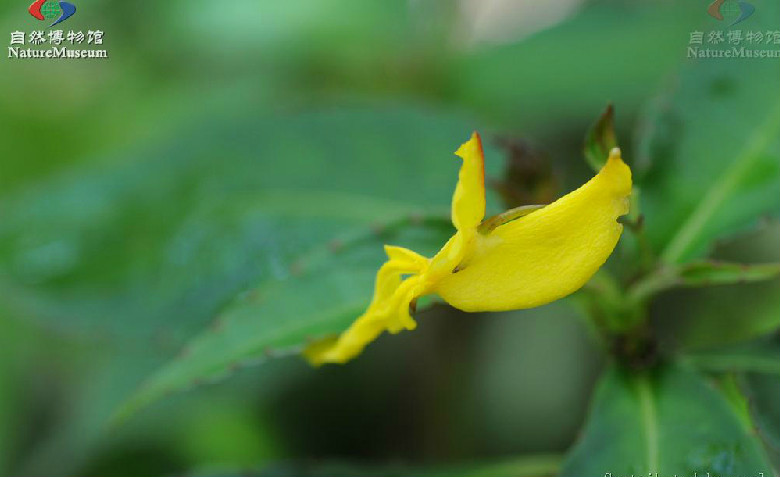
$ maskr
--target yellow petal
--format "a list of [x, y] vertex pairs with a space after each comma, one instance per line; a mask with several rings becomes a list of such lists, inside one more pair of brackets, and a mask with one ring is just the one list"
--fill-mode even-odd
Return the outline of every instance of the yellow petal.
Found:
[[484, 156], [480, 137], [478, 133], [474, 132], [469, 140], [458, 148], [455, 154], [464, 160], [459, 172], [459, 179], [454, 192], [452, 204], [452, 222], [457, 230], [475, 229], [484, 218], [485, 210], [484, 167]]
[[452, 202], [452, 222], [458, 232], [448, 241], [432, 260], [426, 278], [427, 283], [435, 282], [449, 274], [470, 255], [474, 248], [476, 239], [477, 228], [484, 217], [486, 204], [484, 182], [484, 155], [480, 137], [478, 133], [474, 132], [469, 140], [458, 148], [455, 154], [463, 159], [459, 174], [459, 179], [454, 192]]
[[389, 259], [388, 263], [404, 273], [418, 273], [424, 269], [429, 263], [429, 259], [406, 248], [388, 245], [384, 245], [384, 249]]
[[[412, 251], [400, 247], [384, 246], [389, 259], [379, 270], [377, 274], [373, 299], [366, 311], [344, 332], [337, 337], [332, 337], [317, 341], [309, 345], [304, 351], [304, 355], [314, 366], [326, 363], [343, 363], [357, 356], [370, 342], [374, 340], [385, 330], [395, 334], [403, 329], [415, 329], [416, 323], [410, 315], [410, 304], [425, 290], [421, 275], [427, 268], [430, 260]], [[404, 280], [401, 276], [413, 274]]]
[[601, 171], [583, 186], [545, 207], [518, 219], [499, 226], [486, 235], [477, 234], [475, 247], [467, 261], [459, 266], [457, 271], [438, 280], [431, 288], [453, 306], [466, 311], [494, 311], [527, 308], [542, 305], [572, 293], [585, 284], [607, 259], [616, 245], [623, 227], [615, 220], [628, 212], [628, 199], [631, 192], [631, 172], [620, 156], [620, 151], [616, 148]]

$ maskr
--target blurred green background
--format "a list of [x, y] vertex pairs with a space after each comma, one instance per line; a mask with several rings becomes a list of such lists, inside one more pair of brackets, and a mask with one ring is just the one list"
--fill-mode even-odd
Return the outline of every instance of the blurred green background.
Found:
[[[533, 310], [487, 315], [468, 315], [439, 304], [419, 313], [419, 330], [381, 339], [349, 366], [314, 369], [295, 356], [237, 369], [216, 385], [200, 382], [142, 409], [120, 424], [112, 426], [111, 415], [147, 378], [205, 328], [228, 301], [261, 278], [289, 275], [295, 254], [331, 240], [355, 224], [381, 223], [410, 204], [446, 213], [458, 166], [451, 153], [475, 128], [487, 137], [488, 172], [494, 184], [514, 178], [523, 194], [515, 202], [548, 202], [583, 182], [591, 174], [581, 157], [584, 133], [609, 102], [616, 104], [618, 137], [636, 172], [641, 170], [643, 119], [686, 62], [690, 31], [719, 27], [706, 13], [707, 2], [680, 1], [341, 0], [133, 2], [77, 0], [78, 13], [60, 28], [104, 31], [109, 60], [72, 61], [0, 60], [0, 475], [176, 475], [217, 471], [295, 472], [324, 463], [397, 466], [504, 460], [525, 455], [560, 456], [575, 440], [583, 424], [592, 388], [604, 361], [580, 308], [561, 301]], [[681, 301], [687, 314], [711, 299], [695, 290], [664, 296], [652, 310], [669, 347], [723, 342], [698, 321], [680, 321]], [[723, 243], [716, 253], [758, 261], [777, 260], [777, 227], [766, 226], [742, 241]], [[23, 2], [0, 1], [0, 35], [40, 28]], [[381, 249], [373, 244], [362, 259], [370, 265], [355, 295], [367, 298]], [[432, 248], [442, 241], [399, 237]], [[502, 208], [500, 193], [492, 193], [493, 211]], [[351, 267], [350, 262], [334, 260], [329, 267]], [[765, 313], [780, 312], [773, 300]]]

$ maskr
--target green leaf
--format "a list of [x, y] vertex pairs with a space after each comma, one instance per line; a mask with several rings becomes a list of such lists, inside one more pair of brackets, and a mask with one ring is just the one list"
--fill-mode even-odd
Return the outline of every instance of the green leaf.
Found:
[[[168, 383], [169, 391], [211, 377], [251, 358], [262, 358], [266, 348], [293, 349], [306, 337], [336, 331], [355, 317], [370, 298], [375, 273], [383, 259], [382, 243], [405, 245], [428, 255], [439, 249], [451, 232], [448, 213], [460, 162], [452, 152], [469, 137], [475, 123], [444, 113], [404, 107], [363, 107], [267, 117], [208, 121], [165, 144], [106, 162], [97, 170], [78, 170], [0, 200], [0, 301], [20, 316], [30, 317], [43, 325], [69, 335], [132, 346], [165, 359], [173, 358], [194, 335], [202, 335], [190, 349], [190, 379]], [[231, 344], [203, 356], [208, 336]], [[488, 147], [488, 174], [500, 168]], [[213, 320], [230, 303], [218, 325]], [[224, 325], [223, 334], [207, 331]], [[258, 291], [238, 296], [250, 288]]]
[[580, 477], [614, 475], [646, 475], [657, 472], [661, 475], [705, 475], [710, 472], [714, 475], [757, 475], [760, 471], [773, 476], [760, 442], [738, 417], [727, 400], [696, 373], [682, 367], [671, 365], [640, 373], [622, 370], [614, 366], [609, 368], [599, 384], [591, 406], [589, 419], [581, 439], [574, 447], [565, 461], [560, 475]]
[[756, 426], [759, 436], [765, 443], [777, 466], [780, 461], [780, 342], [776, 336], [771, 338], [705, 352], [691, 353], [683, 356], [685, 362], [705, 372], [716, 373], [732, 387], [732, 392], [740, 402], [740, 406], [746, 409], [749, 420]]
[[[20, 315], [32, 317], [49, 327], [81, 336], [137, 342], [147, 348], [151, 339], [168, 355], [193, 333], [202, 329], [235, 294], [261, 279], [286, 277], [300, 255], [344, 235], [355, 227], [363, 228], [433, 211], [446, 215], [460, 162], [452, 153], [474, 128], [474, 124], [461, 118], [420, 109], [365, 107], [282, 116], [208, 121], [159, 146], [129, 153], [96, 170], [83, 169], [45, 182], [0, 201], [4, 216], [0, 224], [0, 299]], [[487, 167], [501, 167], [490, 160]]]
[[614, 108], [612, 104], [609, 104], [606, 109], [592, 126], [588, 132], [585, 140], [584, 153], [587, 162], [594, 171], [598, 171], [603, 167], [607, 160], [612, 149], [618, 146], [614, 126]]
[[259, 363], [268, 358], [297, 353], [306, 342], [344, 330], [363, 311], [371, 297], [374, 279], [378, 266], [383, 260], [383, 242], [397, 243], [431, 255], [452, 233], [449, 223], [434, 221], [417, 227], [404, 223], [395, 231], [378, 233], [370, 228], [353, 238], [341, 240], [336, 251], [331, 243], [297, 260], [289, 277], [262, 280], [240, 295], [220, 313], [211, 326], [192, 340], [177, 358], [162, 367], [122, 407], [116, 419], [121, 420], [148, 403], [173, 392], [224, 377], [242, 366]]
[[[780, 64], [771, 60], [740, 61], [733, 59], [695, 59], [688, 62], [669, 90], [651, 106], [639, 144], [640, 163], [653, 163], [650, 168], [638, 181], [642, 187], [641, 208], [647, 219], [647, 236], [666, 263], [680, 263], [706, 254], [713, 240], [751, 228], [763, 214], [777, 214], [780, 209], [780, 90], [777, 86]], [[751, 28], [776, 28], [772, 21], [779, 14], [777, 3], [767, 2]]]

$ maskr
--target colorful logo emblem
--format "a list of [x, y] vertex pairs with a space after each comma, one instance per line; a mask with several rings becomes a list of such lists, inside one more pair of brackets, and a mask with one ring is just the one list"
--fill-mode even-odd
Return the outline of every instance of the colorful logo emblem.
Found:
[[51, 27], [63, 22], [74, 15], [76, 11], [75, 5], [66, 1], [44, 0], [35, 0], [29, 7], [30, 14], [37, 19], [42, 21], [56, 19], [50, 26]]
[[707, 10], [708, 14], [719, 21], [724, 21], [724, 14], [728, 17], [734, 19], [729, 26], [735, 25], [743, 21], [752, 16], [755, 11], [755, 7], [746, 1], [742, 0], [738, 0], [735, 2], [731, 0], [714, 0], [709, 6]]

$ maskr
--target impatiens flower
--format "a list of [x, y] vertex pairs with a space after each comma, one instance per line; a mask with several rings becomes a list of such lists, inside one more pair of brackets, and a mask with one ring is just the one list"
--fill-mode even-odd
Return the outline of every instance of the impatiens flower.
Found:
[[514, 310], [540, 306], [570, 294], [582, 287], [607, 259], [618, 242], [623, 227], [616, 220], [628, 212], [632, 184], [630, 168], [622, 161], [619, 149], [614, 148], [600, 172], [584, 185], [549, 205], [520, 207], [483, 221], [485, 212], [484, 157], [479, 134], [475, 134], [455, 152], [463, 160], [452, 202], [452, 220], [456, 233], [431, 260], [408, 249], [386, 245], [385, 250], [389, 260], [378, 270], [373, 299], [365, 312], [340, 336], [313, 343], [303, 353], [312, 364], [343, 363], [353, 358], [384, 331], [396, 333], [404, 329], [412, 330], [417, 326], [410, 313], [417, 298], [434, 292], [456, 308], [469, 312]]

